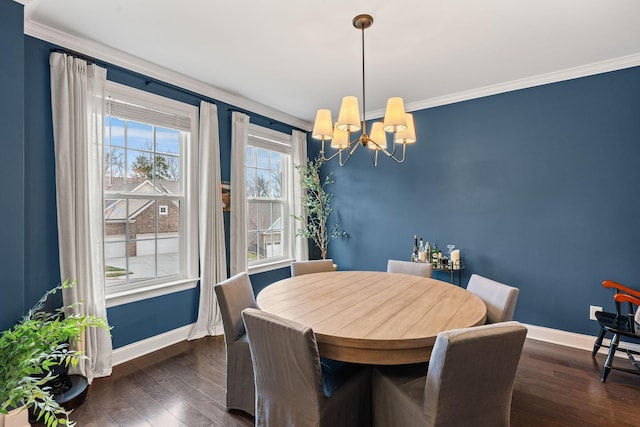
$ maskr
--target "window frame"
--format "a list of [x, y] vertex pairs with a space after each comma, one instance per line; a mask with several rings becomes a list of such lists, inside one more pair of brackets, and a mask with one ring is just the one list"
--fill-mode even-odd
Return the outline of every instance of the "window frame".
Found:
[[[196, 287], [199, 280], [198, 251], [198, 170], [197, 151], [199, 116], [199, 109], [195, 106], [113, 82], [107, 81], [105, 85], [105, 104], [110, 97], [154, 110], [189, 118], [190, 129], [188, 138], [181, 137], [180, 178], [183, 183], [183, 194], [178, 198], [180, 202], [179, 245], [181, 255], [179, 263], [179, 274], [160, 278], [155, 278], [127, 284], [110, 289], [105, 285], [105, 295], [107, 307], [111, 307], [164, 295]], [[102, 186], [103, 200], [120, 198], [133, 199], [142, 197], [147, 198], [148, 194], [132, 197], [130, 193], [104, 192], [104, 182]], [[167, 198], [165, 194], [159, 194], [155, 204], [157, 211], [160, 198]], [[106, 127], [107, 110], [105, 108], [105, 119], [102, 126]], [[102, 216], [103, 237], [105, 220]], [[103, 260], [105, 266], [107, 261]]]
[[[258, 197], [252, 199], [259, 201], [281, 201], [283, 205], [283, 212], [282, 219], [284, 236], [281, 240], [284, 255], [280, 258], [267, 260], [261, 262], [251, 262], [247, 260], [248, 273], [253, 274], [288, 267], [295, 259], [294, 249], [295, 245], [295, 237], [294, 221], [292, 217], [294, 204], [293, 197], [294, 173], [296, 173], [293, 164], [292, 136], [288, 134], [251, 123], [249, 123], [247, 148], [251, 146], [278, 152], [282, 154], [281, 168], [282, 172], [281, 192], [283, 196], [279, 199]], [[248, 221], [244, 226], [247, 233], [246, 249], [248, 253]], [[249, 196], [248, 193], [245, 202], [245, 207], [248, 211]], [[246, 161], [243, 167], [246, 180], [247, 174], [247, 166]]]

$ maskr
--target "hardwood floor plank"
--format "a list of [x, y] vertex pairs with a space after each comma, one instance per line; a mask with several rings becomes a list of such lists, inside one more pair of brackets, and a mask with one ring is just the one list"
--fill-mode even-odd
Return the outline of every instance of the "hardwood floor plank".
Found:
[[[96, 379], [90, 388], [87, 400], [74, 411], [71, 418], [77, 422], [79, 427], [140, 427], [144, 426], [163, 427], [167, 426], [190, 427], [247, 427], [255, 425], [252, 417], [240, 411], [226, 411], [225, 406], [225, 350], [223, 337], [208, 337], [199, 340], [181, 343], [115, 367], [110, 377]], [[589, 352], [527, 339], [517, 373], [512, 402], [511, 423], [512, 427], [602, 427], [614, 425], [624, 427], [640, 427], [640, 376], [613, 370], [604, 384], [599, 381], [604, 358], [603, 354], [592, 358]], [[621, 366], [628, 362], [624, 359], [619, 360]]]

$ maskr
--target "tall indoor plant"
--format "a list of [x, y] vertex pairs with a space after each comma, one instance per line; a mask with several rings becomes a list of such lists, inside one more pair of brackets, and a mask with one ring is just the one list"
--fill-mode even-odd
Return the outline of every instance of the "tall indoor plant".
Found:
[[47, 292], [23, 318], [20, 322], [0, 334], [0, 414], [6, 414], [13, 408], [29, 408], [47, 427], [54, 427], [58, 425], [74, 425], [68, 418], [70, 412], [56, 402], [47, 383], [56, 377], [51, 370], [56, 366], [76, 366], [80, 359], [86, 357], [81, 351], [70, 349], [70, 344], [76, 346], [84, 335], [85, 329], [94, 327], [107, 328], [107, 323], [105, 319], [94, 316], [70, 314], [69, 307], [58, 308], [52, 313], [44, 310], [48, 297], [63, 289], [73, 285], [65, 282]]
[[302, 204], [306, 216], [299, 216], [293, 215], [295, 219], [301, 222], [301, 228], [298, 228], [296, 234], [301, 237], [311, 239], [320, 251], [322, 258], [326, 260], [329, 241], [345, 234], [340, 228], [340, 224], [336, 223], [330, 228], [328, 228], [328, 220], [333, 210], [331, 206], [332, 193], [328, 192], [325, 187], [336, 182], [331, 174], [326, 175], [322, 180], [320, 176], [320, 168], [324, 162], [322, 158], [317, 158], [314, 160], [308, 160], [305, 165], [297, 165], [295, 166], [300, 174], [302, 191], [303, 189]]

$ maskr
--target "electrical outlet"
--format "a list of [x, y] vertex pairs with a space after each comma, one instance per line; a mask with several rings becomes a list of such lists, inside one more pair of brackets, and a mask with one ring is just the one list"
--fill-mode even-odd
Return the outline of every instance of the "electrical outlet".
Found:
[[590, 308], [590, 312], [589, 316], [590, 320], [597, 320], [595, 316], [595, 312], [604, 310], [603, 309], [603, 308], [599, 306], [595, 306], [591, 305]]

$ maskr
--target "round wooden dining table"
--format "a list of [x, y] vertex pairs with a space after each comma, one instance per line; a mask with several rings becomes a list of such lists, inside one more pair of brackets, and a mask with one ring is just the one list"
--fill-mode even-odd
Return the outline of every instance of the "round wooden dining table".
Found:
[[257, 296], [257, 303], [261, 310], [298, 322], [313, 329], [321, 356], [336, 360], [366, 364], [396, 365], [428, 361], [438, 332], [484, 324], [486, 319], [486, 306], [480, 298], [460, 287], [434, 279], [395, 273], [355, 271], [343, 271], [306, 274], [278, 281], [263, 289]]

